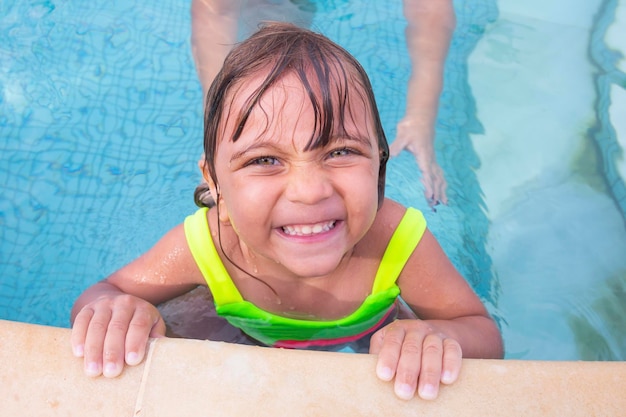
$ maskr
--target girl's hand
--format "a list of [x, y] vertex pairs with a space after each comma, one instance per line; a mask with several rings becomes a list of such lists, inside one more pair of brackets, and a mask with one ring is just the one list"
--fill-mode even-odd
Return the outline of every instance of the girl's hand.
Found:
[[84, 306], [75, 317], [71, 337], [72, 349], [75, 356], [84, 358], [84, 367], [86, 375], [95, 377], [102, 374], [106, 377], [116, 377], [121, 373], [125, 363], [129, 365], [137, 365], [144, 359], [148, 337], [162, 337], [165, 333], [165, 324], [156, 307], [143, 299], [122, 293], [113, 294], [109, 293], [101, 296]]
[[394, 389], [397, 396], [407, 400], [413, 397], [417, 388], [418, 395], [423, 399], [431, 400], [437, 397], [439, 389], [439, 383], [450, 384], [457, 380], [462, 362], [462, 352], [460, 344], [455, 340], [448, 338], [428, 322], [420, 320], [397, 320], [379, 330], [372, 336], [370, 344], [370, 353], [379, 355], [376, 370], [377, 375], [381, 380], [390, 381], [395, 377]]
[[404, 148], [410, 151], [414, 156], [421, 173], [421, 181], [424, 187], [424, 195], [429, 206], [435, 210], [435, 206], [441, 203], [447, 205], [448, 201], [446, 193], [447, 185], [445, 178], [444, 172], [437, 162], [434, 147], [434, 130], [432, 124], [409, 119], [404, 119], [397, 124], [397, 134], [395, 139], [390, 146], [390, 155], [393, 157], [397, 156]]

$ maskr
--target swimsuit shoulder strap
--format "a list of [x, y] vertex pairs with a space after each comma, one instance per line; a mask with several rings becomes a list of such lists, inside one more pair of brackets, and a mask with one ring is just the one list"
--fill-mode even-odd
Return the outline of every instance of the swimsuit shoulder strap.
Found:
[[243, 301], [243, 298], [237, 289], [223, 264], [216, 249], [212, 239], [208, 222], [207, 215], [208, 208], [205, 207], [198, 210], [194, 214], [187, 217], [184, 222], [184, 229], [187, 242], [195, 261], [203, 275], [212, 294], [216, 305], [221, 305], [230, 303]]
[[372, 295], [386, 290], [396, 285], [395, 283], [406, 263], [421, 239], [426, 229], [426, 221], [421, 211], [411, 207], [409, 207], [394, 232], [386, 249], [377, 272], [372, 289]]

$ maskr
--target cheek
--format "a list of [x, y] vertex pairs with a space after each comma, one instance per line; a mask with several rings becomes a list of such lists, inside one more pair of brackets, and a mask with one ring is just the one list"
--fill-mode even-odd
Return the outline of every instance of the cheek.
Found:
[[220, 199], [220, 218], [224, 212], [224, 217], [231, 223], [236, 230], [246, 230], [252, 226], [265, 223], [266, 211], [271, 205], [268, 187], [264, 187], [262, 182], [231, 176], [228, 181], [224, 182], [222, 186], [223, 193]]
[[375, 216], [378, 209], [378, 167], [374, 168], [371, 166], [365, 166], [359, 170], [352, 173], [341, 181], [342, 193], [345, 199], [349, 209], [366, 218], [365, 221], [368, 221]]
[[357, 176], [363, 187], [367, 187], [368, 192], [369, 191], [378, 189], [379, 177], [379, 173], [380, 169], [378, 164], [371, 163], [366, 168], [365, 166], [359, 175]]

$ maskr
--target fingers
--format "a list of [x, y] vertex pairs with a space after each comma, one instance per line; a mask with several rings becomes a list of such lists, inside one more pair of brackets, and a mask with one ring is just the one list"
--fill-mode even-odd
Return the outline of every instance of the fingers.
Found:
[[154, 324], [150, 332], [149, 337], [152, 338], [158, 338], [165, 337], [166, 331], [166, 325], [164, 321], [160, 315], [159, 314], [156, 324]]
[[432, 162], [430, 166], [425, 167], [419, 166], [422, 171], [422, 178], [421, 180], [424, 187], [424, 195], [430, 207], [433, 208], [441, 203], [447, 206], [448, 200], [446, 193], [447, 187], [447, 183], [444, 177], [442, 169], [438, 166], [436, 162]]
[[454, 383], [458, 378], [462, 363], [462, 350], [460, 345], [456, 340], [450, 339], [444, 339], [443, 344], [444, 353], [442, 373], [441, 378], [441, 382], [448, 385]]
[[159, 316], [155, 317], [148, 311], [136, 310], [129, 324], [125, 342], [125, 363], [132, 366], [139, 364], [145, 356], [148, 338], [151, 337], [164, 337], [166, 328], [163, 319]]
[[[421, 380], [422, 368], [422, 336], [412, 331], [410, 331], [404, 334], [404, 340], [400, 340], [401, 347], [399, 360], [397, 361], [396, 376], [394, 384], [394, 390], [397, 396], [403, 399], [408, 400], [412, 398], [415, 394], [418, 381], [418, 376]], [[398, 331], [394, 336], [400, 335]], [[394, 343], [398, 343], [396, 340]]]
[[407, 400], [412, 398], [415, 393], [421, 365], [421, 355], [422, 349], [420, 336], [410, 335], [415, 332], [407, 331], [403, 325], [396, 325], [397, 322], [383, 329], [373, 336], [373, 340], [377, 338], [373, 347], [369, 348], [371, 353], [378, 353], [378, 359], [376, 371], [379, 378], [388, 382], [395, 377], [394, 390], [397, 396]]
[[[103, 343], [103, 351], [101, 356], [103, 363], [102, 373], [105, 377], [112, 378], [118, 376], [122, 371], [124, 365], [126, 348], [125, 348], [127, 337], [132, 337], [132, 333], [137, 331], [133, 328], [129, 328], [131, 322], [135, 313], [130, 296], [120, 296], [116, 301], [107, 327], [105, 328], [106, 332], [102, 341], [98, 338], [94, 339], [94, 343]], [[136, 354], [138, 349], [133, 345]], [[99, 359], [94, 356], [94, 360]]]
[[102, 374], [107, 377], [114, 377], [120, 374], [123, 367], [124, 351], [124, 340], [130, 315], [132, 314], [127, 309], [117, 308], [112, 308], [103, 301], [92, 307], [87, 307], [93, 311], [91, 319], [88, 324], [84, 342], [84, 363], [85, 373], [89, 376], [95, 377]]
[[144, 358], [148, 339], [152, 334], [156, 337], [165, 335], [165, 325], [156, 308], [149, 303], [128, 295], [122, 295], [111, 299], [99, 300], [85, 307], [77, 315], [74, 321], [71, 338], [72, 348], [75, 356], [84, 358], [84, 368], [86, 375], [94, 377], [101, 375], [111, 378], [118, 376], [122, 371], [125, 363], [129, 365], [138, 365]]
[[370, 342], [370, 354], [378, 354], [378, 358], [376, 370], [377, 376], [384, 381], [389, 381], [394, 378], [401, 351], [402, 341], [404, 337], [402, 328], [394, 327], [390, 325], [380, 330], [373, 335]]
[[431, 146], [426, 148], [422, 145], [420, 145], [418, 140], [414, 137], [406, 133], [400, 134], [401, 128], [399, 124], [398, 128], [399, 132], [395, 140], [390, 145], [389, 150], [391, 158], [397, 156], [402, 150], [406, 149], [411, 152], [414, 156], [422, 175], [421, 181], [424, 187], [424, 195], [430, 207], [434, 209], [440, 203], [445, 205], [449, 204], [446, 192], [447, 188], [447, 184], [443, 171], [436, 161], [434, 151]]
[[437, 199], [443, 203], [444, 205], [448, 205], [448, 200], [446, 190], [447, 192], [447, 183], [444, 176], [443, 172], [440, 167], [439, 169], [441, 170], [441, 175], [439, 180], [436, 185], [437, 191], [438, 189]]
[[422, 399], [431, 400], [437, 397], [439, 390], [439, 383], [441, 378], [443, 350], [443, 341], [441, 337], [437, 335], [429, 335], [424, 339], [423, 346], [423, 350], [421, 359], [422, 363], [422, 367], [419, 378], [418, 394]]
[[74, 320], [70, 338], [72, 349], [74, 356], [81, 358], [84, 356], [84, 349], [85, 341], [90, 320], [93, 316], [93, 310], [89, 308], [85, 308], [79, 312]]
[[[90, 320], [86, 324], [85, 334], [83, 347], [84, 367], [85, 373], [89, 376], [95, 377], [102, 373], [102, 361], [104, 340], [111, 314], [111, 312], [103, 309], [90, 309], [92, 311]], [[82, 311], [77, 318], [81, 315]]]
[[394, 390], [398, 397], [407, 400], [413, 398], [416, 392], [422, 399], [431, 400], [438, 396], [440, 383], [449, 384], [455, 382], [458, 376], [462, 362], [462, 354], [460, 346], [457, 342], [433, 331], [428, 325], [418, 320], [399, 320], [373, 334], [370, 345], [370, 353], [378, 354], [378, 360], [376, 370], [377, 375], [381, 380], [390, 381], [395, 377]]

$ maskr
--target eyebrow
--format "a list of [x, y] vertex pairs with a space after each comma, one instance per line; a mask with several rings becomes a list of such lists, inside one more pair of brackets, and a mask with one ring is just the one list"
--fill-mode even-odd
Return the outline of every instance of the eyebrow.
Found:
[[371, 149], [372, 147], [372, 142], [371, 142], [369, 137], [360, 135], [354, 135], [356, 136], [350, 135], [352, 136], [340, 136], [333, 139], [330, 143], [330, 144], [348, 142], [357, 142], [362, 144], [366, 146]]

